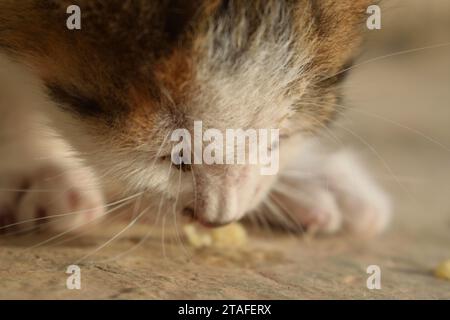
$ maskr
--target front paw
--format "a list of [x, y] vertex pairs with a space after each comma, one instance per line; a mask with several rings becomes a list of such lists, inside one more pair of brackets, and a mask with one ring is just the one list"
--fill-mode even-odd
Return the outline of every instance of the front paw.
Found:
[[385, 230], [390, 220], [391, 214], [391, 207], [389, 198], [375, 183], [350, 151], [339, 151], [326, 158], [321, 164], [320, 169], [315, 168], [308, 171], [308, 168], [291, 167], [287, 173], [282, 173], [272, 192], [269, 197], [273, 209], [278, 211], [278, 216], [282, 213], [284, 217], [288, 217], [296, 229], [315, 231], [326, 233], [333, 233], [340, 230], [361, 236], [373, 236]]
[[335, 153], [328, 159], [324, 171], [324, 176], [326, 179], [329, 190], [334, 193], [344, 218], [344, 226], [346, 230], [352, 233], [364, 236], [372, 236], [380, 233], [388, 227], [392, 214], [392, 210], [390, 198], [385, 191], [380, 188], [362, 165], [353, 152], [343, 150]]
[[28, 173], [3, 173], [0, 177], [0, 230], [7, 234], [11, 230], [29, 231], [47, 229], [54, 231], [75, 231], [100, 219], [104, 214], [104, 200], [92, 174], [87, 168], [66, 168], [55, 165], [47, 165]]

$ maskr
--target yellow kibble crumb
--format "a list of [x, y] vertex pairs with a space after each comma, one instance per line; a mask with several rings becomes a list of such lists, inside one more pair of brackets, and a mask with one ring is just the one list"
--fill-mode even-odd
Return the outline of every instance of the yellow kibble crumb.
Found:
[[190, 244], [195, 248], [208, 247], [227, 248], [244, 246], [247, 241], [247, 233], [244, 227], [238, 223], [233, 223], [226, 226], [212, 229], [206, 228], [192, 224], [184, 225], [184, 232]]
[[440, 264], [435, 270], [434, 273], [436, 277], [448, 280], [450, 280], [450, 259], [448, 259]]
[[237, 223], [233, 223], [226, 226], [214, 229], [211, 230], [211, 234], [213, 243], [216, 247], [240, 247], [244, 245], [247, 241], [247, 233], [245, 229], [241, 224]]
[[184, 232], [190, 245], [191, 245], [196, 248], [204, 247], [208, 247], [212, 245], [212, 239], [210, 235], [206, 233], [202, 232], [200, 232], [196, 226], [192, 224], [189, 224], [184, 226]]

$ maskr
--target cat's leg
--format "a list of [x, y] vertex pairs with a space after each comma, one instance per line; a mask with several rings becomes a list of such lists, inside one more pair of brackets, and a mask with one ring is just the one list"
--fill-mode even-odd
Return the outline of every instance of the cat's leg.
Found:
[[[0, 153], [3, 157], [0, 161], [0, 227], [5, 232], [15, 229], [26, 230], [34, 230], [38, 227], [60, 231], [76, 230], [80, 227], [100, 219], [105, 212], [102, 192], [94, 174], [89, 168], [83, 166], [76, 160], [71, 158], [69, 153], [64, 153], [60, 141], [53, 141], [48, 137], [37, 133], [32, 137], [28, 136], [28, 140], [24, 141], [25, 135], [15, 137], [13, 144], [6, 144], [0, 145]], [[49, 139], [45, 144], [36, 139]]]
[[41, 89], [27, 73], [0, 55], [0, 215], [0, 231], [7, 234], [14, 229], [29, 230], [47, 227], [58, 231], [75, 230], [80, 226], [100, 218], [105, 212], [102, 191], [93, 172], [84, 166], [74, 157], [66, 143], [62, 140], [47, 126], [45, 117], [39, 112], [41, 105], [47, 103]]
[[308, 161], [295, 161], [282, 172], [270, 195], [273, 204], [277, 205], [280, 210], [302, 228], [321, 232], [330, 233], [342, 230], [361, 235], [374, 235], [384, 230], [390, 220], [391, 210], [390, 200], [384, 192], [380, 189], [361, 164], [353, 152], [346, 150], [341, 150], [328, 155], [322, 154], [312, 156]]
[[330, 191], [332, 191], [336, 198], [343, 215], [344, 228], [355, 233], [373, 235], [385, 230], [391, 218], [391, 202], [388, 196], [376, 183], [358, 159], [355, 153], [348, 150], [341, 150], [328, 157], [324, 167], [323, 176]]
[[[0, 161], [0, 228], [5, 232], [16, 229], [23, 230], [50, 229], [56, 231], [76, 231], [79, 227], [99, 221], [105, 212], [102, 192], [95, 176], [89, 169], [81, 165], [67, 154], [62, 153], [58, 142], [47, 141], [45, 148], [40, 141], [35, 141], [34, 146], [32, 139], [26, 141], [16, 138], [13, 148], [4, 145], [0, 146], [2, 157]], [[37, 150], [37, 144], [41, 149]]]

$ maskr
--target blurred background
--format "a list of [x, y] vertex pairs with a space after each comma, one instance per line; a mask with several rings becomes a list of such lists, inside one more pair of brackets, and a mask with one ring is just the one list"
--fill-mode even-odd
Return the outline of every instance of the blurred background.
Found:
[[441, 241], [447, 241], [447, 253], [450, 258], [450, 0], [387, 0], [382, 7], [382, 29], [369, 31], [364, 53], [354, 69], [346, 86], [346, 104], [350, 107], [339, 123], [348, 130], [337, 127], [342, 137], [361, 152], [374, 168], [378, 178], [391, 192], [395, 205], [395, 227], [411, 230], [421, 230], [415, 234], [419, 239], [421, 235], [448, 234]]
[[[348, 108], [334, 128], [341, 143], [324, 135], [324, 139], [337, 146], [351, 146], [364, 158], [381, 184], [389, 191], [394, 203], [394, 221], [391, 229], [381, 237], [367, 242], [341, 237], [307, 238], [268, 234], [252, 234], [247, 248], [231, 251], [208, 249], [195, 251], [185, 247], [176, 235], [170, 237], [168, 228], [149, 231], [147, 225], [135, 225], [113, 242], [108, 240], [124, 226], [111, 228], [103, 225], [100, 231], [91, 236], [87, 235], [72, 243], [49, 244], [27, 251], [22, 249], [24, 245], [0, 242], [0, 298], [103, 298], [121, 299], [134, 298], [182, 299], [328, 299], [332, 298], [349, 299], [385, 298], [390, 299], [450, 299], [450, 282], [434, 277], [433, 271], [439, 263], [450, 258], [450, 0], [385, 0], [382, 9], [382, 29], [369, 31], [363, 53], [345, 85], [345, 98], [342, 103]], [[65, 266], [87, 253], [94, 253], [92, 262], [82, 265], [83, 290], [66, 290]], [[368, 290], [366, 267], [377, 264], [382, 270], [382, 290]]]

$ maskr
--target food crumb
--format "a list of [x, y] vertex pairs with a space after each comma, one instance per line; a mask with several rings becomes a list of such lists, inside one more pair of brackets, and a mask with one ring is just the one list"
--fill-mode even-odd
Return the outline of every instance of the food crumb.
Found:
[[349, 276], [345, 276], [342, 280], [343, 283], [346, 284], [352, 284], [358, 279], [354, 276], [350, 275]]
[[450, 259], [449, 259], [438, 265], [439, 266], [435, 269], [434, 274], [435, 276], [442, 279], [450, 280]]
[[184, 226], [184, 232], [189, 242], [193, 247], [198, 248], [206, 247], [227, 248], [241, 247], [245, 245], [247, 241], [247, 233], [244, 227], [238, 223], [233, 223], [222, 227], [211, 229], [194, 224], [188, 224]]

